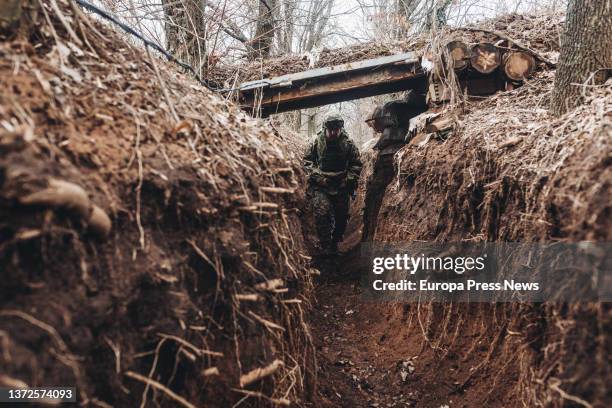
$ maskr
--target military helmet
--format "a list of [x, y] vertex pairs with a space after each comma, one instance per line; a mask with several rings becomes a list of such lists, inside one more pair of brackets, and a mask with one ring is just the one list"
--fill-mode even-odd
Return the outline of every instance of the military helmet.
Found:
[[344, 125], [344, 121], [342, 117], [338, 114], [331, 114], [326, 117], [324, 122], [323, 124], [324, 128], [342, 128]]
[[394, 102], [387, 102], [387, 103], [376, 106], [374, 110], [366, 120], [366, 123], [378, 133], [382, 133], [386, 128], [390, 128], [397, 127], [398, 123], [397, 117], [394, 114], [390, 108]]

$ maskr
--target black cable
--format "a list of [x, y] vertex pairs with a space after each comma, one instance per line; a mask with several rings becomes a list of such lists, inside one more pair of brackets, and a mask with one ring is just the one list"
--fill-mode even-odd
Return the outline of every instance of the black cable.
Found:
[[204, 86], [210, 90], [214, 90], [213, 89], [207, 80], [203, 80], [196, 72], [193, 67], [179, 60], [159, 45], [145, 38], [139, 33], [129, 26], [123, 23], [111, 14], [84, 0], [75, 0], [79, 5], [93, 13], [97, 14], [118, 26], [126, 32], [138, 38], [144, 43], [146, 47], [151, 47], [166, 57], [168, 60], [177, 64], [194, 75], [195, 78]]

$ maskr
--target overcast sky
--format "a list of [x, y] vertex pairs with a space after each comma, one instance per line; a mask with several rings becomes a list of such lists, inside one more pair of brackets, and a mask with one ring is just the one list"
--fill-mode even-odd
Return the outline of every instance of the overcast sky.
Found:
[[[564, 10], [566, 6], [566, 0], [454, 0], [449, 11], [449, 17], [448, 24], [453, 25], [463, 25], [487, 18], [493, 17], [497, 15], [515, 12], [522, 13], [539, 11], [543, 9], [552, 10]], [[365, 41], [372, 38], [372, 28], [371, 15], [375, 12], [373, 7], [363, 7], [364, 4], [373, 4], [377, 0], [335, 0], [333, 10], [333, 25], [350, 36], [343, 36], [339, 34], [333, 35], [331, 42], [335, 45], [343, 45], [360, 40]]]

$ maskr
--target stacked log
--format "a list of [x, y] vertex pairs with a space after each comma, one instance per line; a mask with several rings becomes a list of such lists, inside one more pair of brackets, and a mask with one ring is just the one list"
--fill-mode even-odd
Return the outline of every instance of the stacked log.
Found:
[[528, 49], [518, 48], [509, 48], [513, 43], [509, 41], [507, 46], [485, 42], [474, 44], [467, 44], [461, 41], [455, 40], [446, 44], [444, 55], [437, 58], [430, 53], [425, 55], [423, 59], [430, 63], [431, 76], [428, 92], [428, 100], [434, 103], [442, 103], [450, 100], [451, 92], [448, 83], [444, 78], [449, 78], [443, 68], [447, 67], [455, 72], [461, 89], [472, 95], [489, 95], [501, 89], [509, 90], [513, 89], [532, 76], [536, 67], [536, 55]]
[[486, 75], [491, 74], [500, 67], [507, 78], [513, 81], [523, 81], [531, 77], [536, 67], [536, 62], [534, 57], [530, 54], [526, 52], [512, 49], [502, 52], [500, 48], [493, 44], [489, 43], [481, 43], [475, 44], [470, 47], [465, 43], [460, 41], [451, 41], [446, 45], [446, 49], [450, 58], [450, 65], [454, 68], [455, 72], [460, 72], [469, 67], [478, 72]]
[[530, 55], [524, 52], [516, 51], [512, 51], [505, 54], [503, 58], [503, 66], [504, 72], [509, 79], [516, 81], [523, 81], [531, 77], [535, 69], [535, 59]]
[[469, 65], [469, 61], [471, 56], [471, 52], [468, 47], [464, 42], [460, 41], [451, 41], [446, 46], [448, 53], [451, 58], [451, 62], [453, 67], [456, 71], [462, 71], [466, 69]]
[[475, 70], [483, 74], [491, 74], [501, 63], [501, 54], [498, 48], [489, 43], [480, 43], [473, 46], [470, 59], [471, 65]]

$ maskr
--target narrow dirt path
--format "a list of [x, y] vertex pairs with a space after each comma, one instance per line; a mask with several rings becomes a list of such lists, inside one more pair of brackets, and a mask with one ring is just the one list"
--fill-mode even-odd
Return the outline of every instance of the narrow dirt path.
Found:
[[[504, 407], [523, 406], [511, 392], [517, 381], [517, 373], [506, 368], [504, 361], [489, 361], [486, 369], [479, 369], [484, 359], [489, 359], [490, 335], [478, 320], [479, 305], [475, 305], [457, 316], [461, 319], [460, 330], [451, 335], [453, 347], [448, 346], [449, 337], [442, 343], [431, 344], [425, 340], [424, 330], [426, 313], [420, 313], [416, 304], [368, 302], [363, 296], [360, 278], [366, 266], [360, 258], [360, 245], [363, 227], [364, 184], [356, 200], [353, 201], [344, 241], [340, 245], [342, 255], [329, 263], [316, 283], [314, 311], [311, 316], [310, 324], [317, 353], [319, 402], [314, 406], [327, 408], [392, 407], [441, 408]], [[441, 322], [433, 321], [434, 330]], [[377, 221], [384, 220], [382, 214]]]
[[422, 346], [421, 333], [406, 333], [399, 319], [393, 318], [395, 312], [379, 304], [362, 302], [359, 282], [354, 280], [339, 280], [320, 284], [317, 289], [317, 306], [313, 318], [313, 333], [318, 354], [319, 376], [319, 389], [323, 402], [322, 406], [335, 407], [432, 407], [437, 408], [452, 404], [452, 381], [445, 386], [445, 378], [439, 381], [422, 376], [432, 361], [420, 360], [418, 356]]
[[349, 252], [335, 260], [336, 271], [324, 271], [316, 288], [316, 304], [311, 323], [317, 353], [320, 403], [316, 406], [327, 407], [407, 407], [440, 408], [481, 406], [479, 391], [468, 395], [458, 393], [457, 389], [463, 369], [474, 365], [474, 361], [459, 363], [458, 356], [451, 355], [440, 361], [435, 350], [424, 343], [423, 334], [408, 322], [409, 305], [374, 303], [363, 300], [358, 268], [360, 226], [353, 215], [342, 247]]

